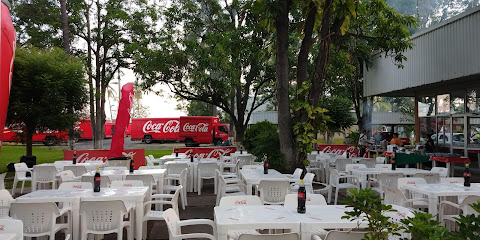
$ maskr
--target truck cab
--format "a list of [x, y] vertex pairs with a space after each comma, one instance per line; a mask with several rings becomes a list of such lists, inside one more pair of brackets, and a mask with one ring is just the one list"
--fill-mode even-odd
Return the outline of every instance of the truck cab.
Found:
[[219, 146], [223, 143], [222, 142], [228, 139], [229, 134], [228, 125], [229, 124], [219, 124], [215, 126], [213, 141], [214, 145]]

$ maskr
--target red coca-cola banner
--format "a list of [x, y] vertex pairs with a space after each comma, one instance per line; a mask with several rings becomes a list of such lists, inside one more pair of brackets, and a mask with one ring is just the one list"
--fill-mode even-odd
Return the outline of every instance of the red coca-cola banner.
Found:
[[[79, 163], [91, 161], [101, 161], [105, 162], [108, 158], [109, 150], [76, 150], [77, 158], [77, 162]], [[145, 165], [145, 149], [123, 149], [122, 155], [126, 157], [133, 157], [135, 169], [137, 169], [141, 166]], [[73, 150], [65, 150], [64, 153], [64, 160], [68, 161], [72, 161], [73, 155]]]
[[3, 130], [5, 123], [7, 112], [9, 100], [9, 96], [12, 82], [12, 74], [15, 50], [16, 42], [16, 33], [13, 25], [11, 20], [10, 13], [8, 8], [3, 1], [0, 5], [0, 23], [1, 27], [0, 50], [0, 131], [0, 151], [3, 139]]
[[341, 155], [345, 153], [345, 151], [349, 150], [350, 157], [357, 157], [359, 152], [358, 153], [358, 149], [356, 149], [354, 145], [317, 145], [317, 149], [318, 151], [322, 151], [325, 153], [329, 153]]
[[133, 100], [134, 94], [134, 87], [132, 83], [127, 83], [122, 87], [121, 94], [121, 98], [119, 104], [118, 112], [115, 125], [115, 130], [114, 134], [112, 138], [111, 149], [108, 155], [109, 158], [118, 157], [122, 157], [122, 153], [124, 145], [124, 141], [127, 127], [130, 121], [130, 112]]
[[178, 153], [186, 153], [189, 158], [191, 154], [193, 154], [195, 158], [201, 157], [202, 158], [215, 158], [219, 159], [222, 155], [228, 156], [236, 151], [236, 147], [186, 147], [184, 148], [178, 148], [173, 150], [175, 151], [173, 152], [178, 151]]

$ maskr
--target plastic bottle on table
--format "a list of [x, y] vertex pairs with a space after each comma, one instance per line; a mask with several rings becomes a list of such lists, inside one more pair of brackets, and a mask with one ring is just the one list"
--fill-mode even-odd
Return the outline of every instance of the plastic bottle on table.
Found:
[[297, 210], [298, 213], [305, 213], [306, 211], [306, 191], [303, 178], [301, 180], [300, 185], [297, 196], [298, 201]]
[[98, 167], [94, 176], [94, 192], [100, 192], [101, 178], [100, 171], [99, 173], [99, 169]]

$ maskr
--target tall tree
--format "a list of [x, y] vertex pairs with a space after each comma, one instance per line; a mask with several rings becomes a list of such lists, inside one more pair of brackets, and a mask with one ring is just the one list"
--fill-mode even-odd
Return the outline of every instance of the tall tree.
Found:
[[225, 112], [231, 118], [231, 122], [235, 126], [237, 143], [242, 141], [244, 133], [252, 112], [273, 96], [274, 67], [268, 47], [271, 34], [265, 31], [259, 23], [258, 15], [252, 12], [252, 1], [213, 1], [181, 0], [172, 2], [162, 13], [164, 24], [156, 41], [137, 56], [137, 71], [142, 77], [145, 88], [149, 88], [158, 83], [166, 84], [174, 94], [182, 99], [200, 101], [216, 106]]
[[24, 128], [26, 143], [26, 156], [32, 156], [32, 136], [38, 130], [66, 130], [70, 124], [78, 119], [77, 115], [83, 108], [86, 101], [83, 63], [78, 58], [70, 57], [62, 50], [58, 48], [52, 48], [45, 51], [32, 47], [22, 47], [16, 49], [15, 67], [13, 73], [13, 81], [7, 118], [7, 122], [21, 124]]

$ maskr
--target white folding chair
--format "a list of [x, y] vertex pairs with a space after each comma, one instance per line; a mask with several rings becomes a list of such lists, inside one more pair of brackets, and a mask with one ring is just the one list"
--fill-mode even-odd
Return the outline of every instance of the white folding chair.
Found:
[[[334, 187], [335, 189], [335, 197], [334, 204], [337, 205], [338, 193], [340, 189], [353, 189], [351, 188], [359, 189], [358, 183], [358, 179], [354, 176], [350, 175], [340, 175], [338, 171], [334, 168], [330, 168], [330, 186], [328, 195], [329, 197], [328, 202], [331, 202], [331, 195]], [[345, 180], [344, 184], [340, 182], [341, 178]]]
[[70, 170], [72, 171], [75, 177], [81, 177], [83, 174], [87, 173], [87, 170], [86, 166], [78, 165], [73, 165], [75, 166], [69, 165], [71, 166], [64, 166], [63, 170], [65, 171]]
[[238, 240], [300, 240], [300, 237], [298, 233], [290, 233], [270, 234], [253, 234], [243, 233], [245, 234], [241, 234], [238, 238]]
[[52, 184], [52, 189], [56, 189], [56, 180], [57, 168], [54, 166], [46, 166], [36, 165], [33, 167], [32, 176], [32, 191], [35, 191], [37, 188], [37, 184], [46, 185]]
[[[144, 207], [146, 211], [143, 218], [143, 228], [142, 235], [144, 239], [147, 239], [147, 225], [148, 221], [159, 221], [164, 220], [163, 213], [165, 212], [161, 210], [151, 210], [153, 204], [158, 204], [165, 205], [163, 204], [171, 205], [171, 209], [173, 209], [177, 215], [179, 214], [178, 203], [179, 194], [180, 194], [182, 186], [180, 184], [180, 189], [177, 189], [174, 194], [156, 194], [152, 195], [152, 200], [145, 202]], [[163, 205], [162, 207], [161, 209], [163, 209]]]
[[362, 158], [359, 162], [359, 164], [363, 164], [366, 165], [367, 168], [375, 168], [376, 162], [377, 164], [376, 159], [370, 158]]
[[[60, 211], [54, 202], [47, 202], [45, 203], [12, 203], [10, 208], [11, 216], [15, 219], [21, 220], [24, 224], [23, 229], [24, 237], [35, 237], [48, 236], [50, 240], [55, 240], [55, 235], [59, 230], [65, 229], [66, 233], [71, 233], [71, 218], [72, 220], [71, 208], [64, 208]], [[56, 223], [57, 218], [66, 215], [68, 220], [66, 223]]]
[[290, 184], [288, 180], [261, 180], [258, 186], [258, 189], [262, 203], [262, 204], [266, 204], [275, 205], [283, 204], [285, 200], [285, 196], [289, 193], [290, 189]]
[[448, 178], [448, 169], [443, 167], [432, 167], [432, 169], [430, 171], [433, 173], [438, 173], [440, 177], [446, 178], [447, 176]]
[[212, 220], [206, 219], [196, 219], [186, 220], [180, 221], [179, 217], [174, 209], [170, 208], [163, 212], [163, 218], [166, 219], [166, 222], [169, 234], [169, 240], [181, 240], [191, 238], [205, 238], [213, 240], [216, 240], [215, 236], [210, 234], [204, 233], [196, 233], [182, 234], [181, 228], [182, 226], [197, 225], [208, 225], [212, 227], [213, 234], [217, 233], [216, 232], [216, 224]]
[[12, 233], [16, 235], [16, 239], [21, 240], [23, 240], [23, 222], [20, 220], [8, 218], [9, 219], [5, 218], [4, 219], [0, 219], [0, 226], [2, 226], [2, 233]]
[[60, 184], [58, 189], [60, 190], [65, 189], [93, 189], [93, 184], [90, 182], [65, 182]]
[[24, 162], [20, 162], [22, 163], [15, 163], [14, 166], [15, 170], [15, 174], [14, 181], [12, 189], [12, 195], [15, 195], [16, 193], [16, 189], [18, 182], [22, 182], [21, 194], [23, 194], [24, 185], [26, 181], [32, 181], [31, 175], [29, 178], [26, 174], [27, 172], [31, 174], [32, 172]]
[[421, 178], [425, 179], [427, 184], [439, 183], [440, 179], [440, 177], [438, 173], [418, 173], [414, 174], [413, 178]]
[[127, 235], [129, 240], [133, 240], [133, 230], [131, 226], [131, 216], [128, 221], [124, 221], [124, 216], [128, 214], [128, 211], [123, 201], [119, 200], [115, 200], [111, 201], [82, 201], [80, 205], [81, 223], [81, 239], [87, 239], [88, 234], [99, 235], [117, 233], [117, 240], [123, 240], [123, 229], [127, 228]]
[[1, 189], [0, 192], [0, 218], [8, 218], [9, 214], [10, 206], [13, 201], [14, 203], [14, 200], [9, 191], [5, 189]]
[[[328, 205], [324, 196], [320, 194], [307, 194], [306, 199], [306, 205]], [[285, 198], [285, 202], [284, 205], [287, 206], [297, 206], [298, 202], [298, 198], [297, 194], [287, 194]]]
[[201, 191], [203, 184], [203, 180], [206, 179], [213, 179], [214, 185], [214, 193], [217, 194], [217, 187], [216, 170], [219, 169], [219, 168], [217, 163], [199, 163], [197, 167], [197, 187], [198, 195], [201, 195]]

